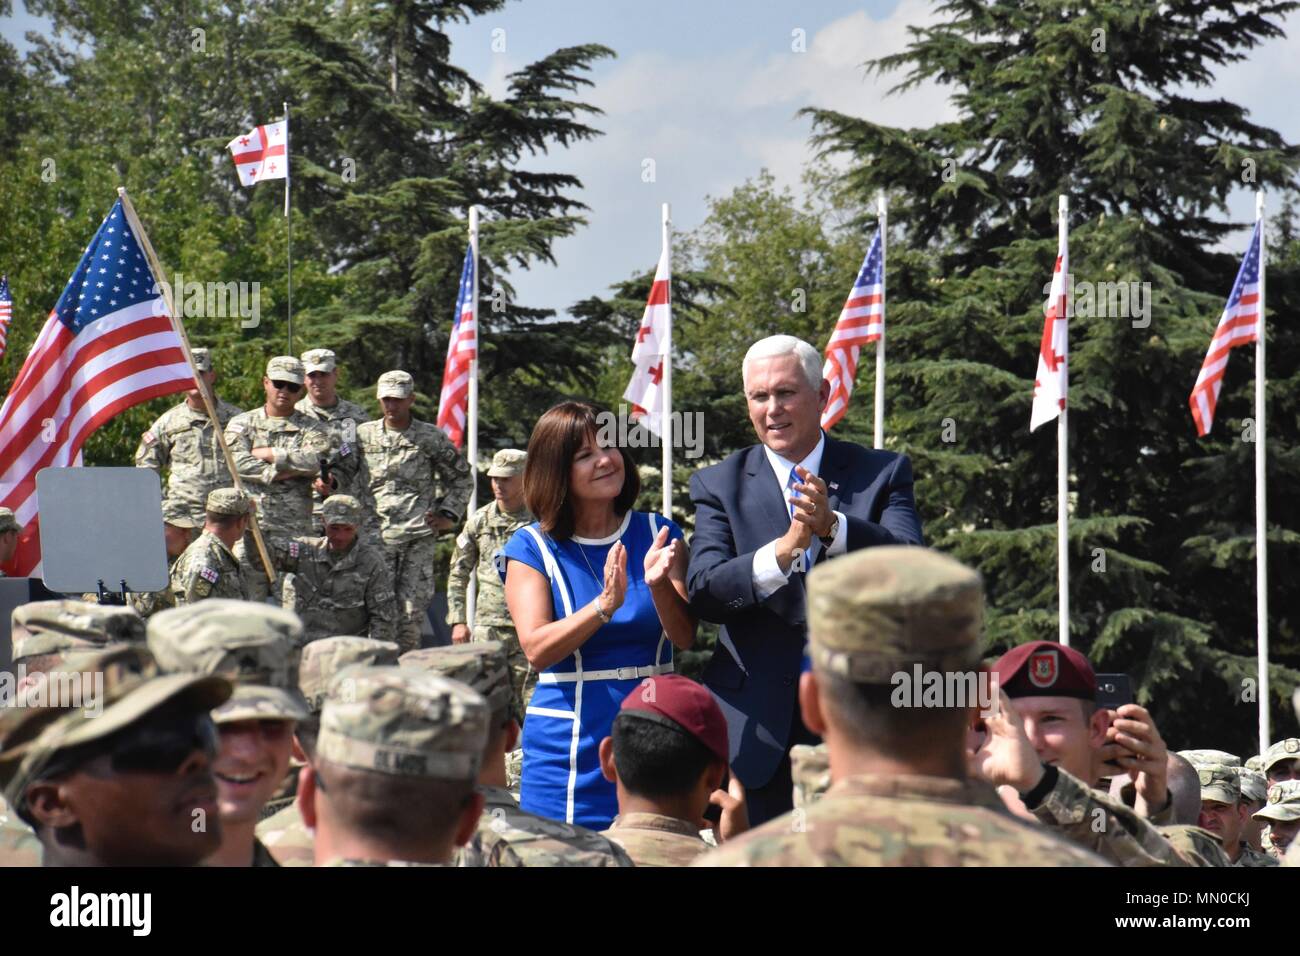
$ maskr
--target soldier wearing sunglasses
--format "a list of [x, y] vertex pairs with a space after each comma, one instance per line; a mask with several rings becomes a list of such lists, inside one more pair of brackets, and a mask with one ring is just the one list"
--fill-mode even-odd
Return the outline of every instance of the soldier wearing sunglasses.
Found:
[[222, 836], [213, 771], [217, 734], [208, 711], [230, 697], [231, 685], [223, 676], [182, 673], [162, 677], [152, 656], [142, 646], [126, 645], [67, 657], [62, 668], [82, 676], [82, 706], [60, 706], [68, 702], [54, 699], [40, 706], [6, 709], [0, 721], [0, 785], [17, 814], [32, 827], [42, 844], [44, 866], [196, 866], [218, 847]]

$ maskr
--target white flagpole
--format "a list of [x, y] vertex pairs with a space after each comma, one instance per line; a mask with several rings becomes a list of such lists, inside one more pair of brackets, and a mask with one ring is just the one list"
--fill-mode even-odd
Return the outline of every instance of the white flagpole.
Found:
[[664, 203], [662, 207], [662, 245], [668, 264], [669, 279], [668, 296], [669, 304], [662, 353], [663, 372], [662, 377], [663, 397], [661, 427], [662, 457], [662, 480], [663, 516], [672, 519], [672, 413], [672, 358], [671, 229], [670, 204]]
[[[1059, 603], [1058, 640], [1064, 646], [1070, 646], [1069, 611], [1068, 477], [1068, 389], [1069, 359], [1067, 346], [1066, 359], [1061, 368], [1061, 374], [1065, 377], [1064, 392], [1066, 399], [1058, 417], [1058, 580]], [[1070, 286], [1068, 280], [1069, 259], [1068, 254], [1068, 197], [1062, 194], [1058, 199], [1058, 242], [1060, 249], [1065, 250], [1066, 282], [1067, 296]], [[1067, 301], [1067, 318], [1069, 313]]]
[[1256, 446], [1255, 453], [1257, 631], [1259, 753], [1263, 753], [1270, 744], [1270, 731], [1268, 661], [1268, 643], [1266, 469], [1265, 392], [1266, 385], [1265, 344], [1265, 268], [1264, 195], [1261, 189], [1256, 195], [1256, 220], [1260, 231], [1259, 254], [1258, 330], [1255, 351], [1256, 374], [1255, 391]]
[[[478, 353], [482, 340], [482, 328], [479, 319], [479, 252], [478, 231], [479, 219], [477, 205], [469, 208], [469, 239], [473, 260], [473, 283], [472, 298], [476, 348], [470, 364], [467, 419], [467, 454], [472, 476], [471, 493], [468, 507], [467, 518], [475, 513], [478, 507], [477, 483], [478, 447]], [[476, 601], [476, 572], [470, 575], [466, 601], [467, 621], [472, 629], [475, 621]]]
[[877, 340], [876, 357], [874, 425], [874, 448], [883, 449], [884, 427], [885, 380], [885, 338], [886, 332], [885, 313], [886, 280], [887, 210], [884, 190], [880, 190], [877, 199], [880, 236], [882, 290], [881, 295], [881, 334]]
[[288, 354], [294, 354], [292, 325], [292, 227], [290, 197], [290, 184], [291, 166], [289, 110], [287, 101], [284, 101], [285, 143], [285, 178], [284, 215], [286, 219], [287, 252], [287, 326]]

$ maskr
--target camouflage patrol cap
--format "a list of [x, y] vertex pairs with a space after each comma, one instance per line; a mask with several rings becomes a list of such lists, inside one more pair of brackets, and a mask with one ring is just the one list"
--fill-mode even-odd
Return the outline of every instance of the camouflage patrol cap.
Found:
[[302, 386], [304, 380], [304, 373], [302, 361], [292, 356], [275, 356], [268, 361], [266, 368], [266, 377], [273, 381], [288, 381]]
[[1180, 750], [1178, 754], [1197, 767], [1206, 766], [1218, 766], [1241, 767], [1241, 760], [1238, 756], [1223, 751], [1210, 749]]
[[352, 636], [334, 636], [309, 642], [302, 648], [298, 674], [299, 687], [312, 714], [319, 715], [323, 705], [329, 683], [335, 674], [347, 667], [358, 664], [381, 666], [397, 664], [401, 648], [396, 643]]
[[168, 500], [163, 503], [162, 510], [164, 522], [175, 527], [194, 529], [197, 525], [187, 506], [178, 501]]
[[1300, 819], [1300, 780], [1288, 780], [1279, 782], [1268, 788], [1266, 806], [1253, 814], [1253, 817], [1280, 822], [1288, 822]]
[[248, 494], [240, 489], [232, 488], [219, 488], [210, 491], [206, 499], [205, 510], [214, 514], [240, 516], [248, 514], [251, 509], [251, 500]]
[[322, 518], [325, 525], [339, 524], [357, 527], [363, 523], [363, 510], [360, 502], [354, 496], [343, 494], [335, 494], [325, 499], [322, 505]]
[[309, 713], [297, 683], [302, 625], [295, 613], [261, 603], [215, 598], [159, 612], [151, 618], [147, 627], [148, 645], [165, 673], [185, 671], [222, 674], [236, 685], [230, 700], [212, 714], [218, 723], [255, 719], [303, 720]]
[[1286, 738], [1270, 745], [1264, 752], [1261, 759], [1261, 769], [1266, 775], [1270, 768], [1281, 761], [1291, 759], [1300, 759], [1300, 739], [1294, 738]]
[[0, 533], [11, 531], [22, 532], [22, 526], [17, 520], [12, 510], [8, 508], [0, 508]]
[[526, 462], [526, 452], [518, 449], [501, 449], [495, 453], [490, 467], [487, 472], [488, 477], [513, 477], [523, 474]]
[[1204, 765], [1196, 767], [1201, 787], [1201, 801], [1210, 800], [1230, 804], [1236, 804], [1241, 796], [1241, 791], [1237, 768], [1225, 765]]
[[212, 371], [212, 363], [210, 350], [206, 348], [192, 348], [191, 353], [195, 369], [201, 372], [208, 372]]
[[979, 574], [944, 554], [917, 546], [881, 546], [855, 552], [815, 566], [808, 577], [810, 655], [816, 667], [860, 684], [888, 684], [895, 672], [919, 664], [939, 670], [962, 669], [978, 666], [983, 608], [983, 588]]
[[321, 348], [306, 351], [302, 354], [301, 359], [305, 373], [309, 374], [313, 372], [330, 372], [336, 368], [336, 355], [332, 350]]
[[393, 370], [384, 373], [379, 377], [377, 385], [377, 398], [391, 397], [402, 398], [411, 396], [414, 391], [414, 381], [410, 374], [401, 370]]
[[402, 654], [398, 663], [402, 667], [434, 673], [465, 684], [483, 696], [494, 714], [509, 709], [513, 713], [513, 695], [508, 657], [505, 645], [498, 641], [474, 641], [466, 643], [412, 650]]
[[187, 673], [162, 675], [151, 653], [143, 646], [123, 645], [69, 656], [63, 665], [66, 674], [79, 676], [79, 700], [44, 701], [41, 705], [6, 709], [0, 731], [0, 782], [5, 798], [16, 807], [21, 806], [27, 786], [39, 778], [55, 756], [67, 749], [103, 739], [168, 703], [181, 699], [202, 712], [221, 705], [231, 694], [231, 683], [222, 676]]
[[1241, 767], [1238, 772], [1239, 781], [1242, 798], [1247, 801], [1261, 803], [1267, 801], [1267, 779], [1261, 771]]
[[315, 756], [339, 765], [388, 774], [467, 782], [476, 781], [488, 735], [489, 707], [481, 695], [465, 685], [441, 676], [407, 667], [350, 666], [334, 676], [324, 704]]
[[143, 644], [145, 640], [145, 620], [131, 608], [70, 600], [49, 600], [20, 605], [12, 613], [12, 656], [15, 663], [37, 656], [101, 649], [107, 645], [123, 643]]

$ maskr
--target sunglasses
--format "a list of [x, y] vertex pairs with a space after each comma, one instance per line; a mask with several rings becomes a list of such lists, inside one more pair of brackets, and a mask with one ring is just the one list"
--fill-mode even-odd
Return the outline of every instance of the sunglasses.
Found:
[[272, 386], [278, 390], [286, 390], [295, 393], [301, 390], [303, 386], [296, 383], [279, 381], [272, 381]]
[[210, 715], [205, 712], [183, 716], [165, 723], [150, 722], [138, 727], [129, 727], [120, 735], [111, 748], [110, 757], [112, 769], [118, 773], [174, 773], [196, 750], [201, 751], [210, 759], [215, 758], [218, 750], [218, 731]]

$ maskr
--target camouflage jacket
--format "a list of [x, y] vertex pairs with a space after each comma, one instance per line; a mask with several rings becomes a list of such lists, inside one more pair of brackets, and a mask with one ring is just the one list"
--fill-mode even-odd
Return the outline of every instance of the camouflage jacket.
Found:
[[[352, 494], [358, 462], [357, 445], [357, 427], [374, 417], [360, 406], [340, 397], [334, 406], [329, 408], [313, 405], [310, 396], [305, 396], [294, 405], [297, 411], [321, 424], [329, 434], [333, 451], [330, 457], [331, 475], [338, 477], [337, 493]], [[319, 493], [313, 490], [313, 515], [319, 517], [323, 498]]]
[[709, 850], [709, 845], [700, 836], [698, 827], [679, 819], [654, 813], [631, 813], [618, 815], [603, 835], [623, 848], [638, 867], [666, 867], [687, 866], [700, 854]]
[[797, 809], [809, 807], [823, 796], [831, 785], [829, 761], [829, 752], [825, 743], [814, 745], [796, 745], [790, 749], [790, 754], [793, 789], [793, 807]]
[[508, 790], [496, 787], [481, 787], [486, 803], [475, 834], [466, 846], [459, 850], [457, 865], [479, 867], [605, 866], [632, 866], [633, 862], [623, 849], [594, 831], [534, 815], [520, 809]]
[[9, 806], [0, 796], [0, 867], [41, 867], [43, 860], [43, 846], [34, 832]]
[[[287, 418], [270, 417], [262, 407], [233, 417], [226, 427], [226, 437], [239, 474], [257, 503], [257, 519], [266, 536], [281, 539], [311, 534], [312, 482], [319, 473], [319, 459], [332, 455], [330, 437], [320, 423], [296, 411]], [[264, 462], [254, 456], [252, 450], [258, 447], [269, 447], [275, 449], [275, 462]], [[295, 476], [275, 481], [277, 473], [291, 473]]]
[[466, 596], [471, 573], [477, 581], [475, 625], [513, 627], [513, 621], [506, 606], [503, 587], [495, 564], [512, 534], [536, 520], [526, 508], [514, 514], [501, 510], [498, 501], [494, 500], [476, 511], [468, 520], [457, 538], [448, 576], [447, 593], [448, 608], [447, 623], [452, 626], [467, 623]]
[[285, 585], [284, 606], [295, 610], [303, 622], [305, 642], [336, 635], [350, 635], [395, 642], [398, 612], [388, 565], [381, 551], [358, 540], [345, 553], [330, 551], [327, 538], [300, 537], [276, 546], [274, 561], [279, 570], [293, 572], [295, 577]]
[[[381, 419], [362, 424], [358, 429], [360, 451], [355, 494], [378, 523], [385, 544], [404, 544], [436, 533], [425, 519], [426, 512], [447, 511], [459, 518], [464, 514], [470, 497], [472, 477], [468, 463], [441, 430], [432, 424], [413, 419], [405, 431], [391, 430]], [[437, 497], [440, 485], [443, 497]]]
[[813, 806], [788, 813], [735, 838], [696, 859], [694, 866], [1103, 866], [1107, 862], [1045, 830], [1013, 817], [990, 786], [980, 782], [911, 775], [864, 774], [837, 781]]
[[1074, 843], [1098, 854], [1110, 862], [1122, 866], [1195, 866], [1198, 862], [1179, 852], [1156, 826], [1125, 805], [1088, 786], [1064, 770], [1050, 768], [1057, 776], [1053, 787], [1035, 807], [1027, 807], [1037, 819]]
[[1243, 842], [1237, 861], [1229, 865], [1235, 867], [1246, 868], [1269, 867], [1280, 865], [1278, 860], [1252, 848]]
[[[206, 411], [196, 411], [183, 402], [162, 414], [143, 435], [135, 454], [136, 467], [150, 468], [162, 478], [164, 469], [169, 471], [165, 494], [167, 500], [181, 503], [200, 523], [208, 492], [216, 488], [231, 486], [230, 474]], [[223, 429], [241, 410], [217, 398], [216, 412]]]
[[193, 541], [171, 567], [170, 588], [174, 602], [177, 606], [212, 597], [244, 600], [248, 598], [239, 564], [231, 551], [212, 533], [206, 531]]
[[1175, 824], [1157, 827], [1160, 833], [1190, 865], [1201, 867], [1227, 867], [1232, 865], [1218, 838], [1209, 831], [1195, 826]]
[[313, 834], [302, 821], [296, 802], [292, 803], [258, 823], [256, 827], [256, 837], [281, 867], [312, 866], [314, 862], [314, 841]]

